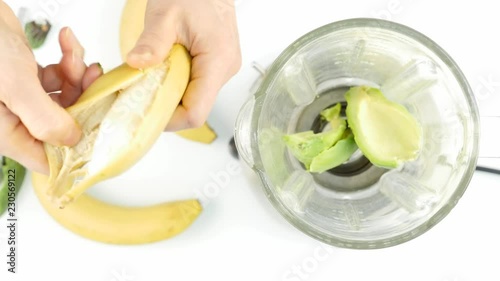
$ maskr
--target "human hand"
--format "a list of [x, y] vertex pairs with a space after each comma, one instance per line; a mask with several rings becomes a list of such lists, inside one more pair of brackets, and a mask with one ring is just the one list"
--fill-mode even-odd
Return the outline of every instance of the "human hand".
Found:
[[[62, 29], [59, 35], [59, 42], [63, 56], [60, 63], [42, 67], [37, 64], [24, 35], [21, 25], [11, 10], [4, 2], [0, 0], [0, 64], [2, 68], [0, 72], [0, 137], [0, 154], [18, 161], [24, 166], [31, 170], [47, 174], [48, 170], [47, 160], [43, 147], [43, 141], [56, 145], [75, 145], [81, 137], [81, 131], [75, 121], [63, 108], [73, 104], [81, 94], [103, 71], [97, 63], [87, 67], [83, 61], [84, 50], [69, 28]], [[47, 93], [60, 92], [60, 93], [48, 95]]]
[[127, 63], [131, 66], [137, 68], [145, 68], [162, 62], [167, 55], [174, 43], [180, 43], [188, 49], [193, 58], [192, 62], [191, 79], [181, 102], [166, 129], [175, 130], [201, 126], [207, 118], [214, 103], [220, 89], [239, 69], [241, 65], [241, 57], [235, 12], [233, 0], [148, 0], [144, 30], [136, 45], [127, 56]]

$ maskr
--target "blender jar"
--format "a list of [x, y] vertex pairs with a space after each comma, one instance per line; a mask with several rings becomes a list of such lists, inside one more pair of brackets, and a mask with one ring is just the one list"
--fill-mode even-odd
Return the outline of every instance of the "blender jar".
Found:
[[[338, 247], [357, 248], [382, 248], [399, 244], [421, 235], [445, 217], [455, 205], [464, 192], [473, 174], [478, 156], [479, 126], [478, 110], [471, 89], [459, 68], [447, 53], [427, 37], [408, 27], [388, 21], [373, 19], [350, 19], [329, 24], [304, 35], [284, 50], [271, 66], [258, 89], [242, 108], [236, 121], [235, 138], [239, 154], [260, 177], [265, 193], [274, 206], [290, 223], [303, 232], [321, 241]], [[405, 106], [421, 125], [423, 130], [422, 148], [418, 158], [396, 169], [388, 170], [374, 166], [358, 151], [343, 165], [320, 174], [309, 173], [293, 156], [283, 142], [283, 135], [310, 130], [321, 131], [324, 126], [319, 117], [320, 111], [340, 102], [345, 116], [345, 103], [344, 94], [351, 86], [364, 85], [380, 88], [387, 98]]]

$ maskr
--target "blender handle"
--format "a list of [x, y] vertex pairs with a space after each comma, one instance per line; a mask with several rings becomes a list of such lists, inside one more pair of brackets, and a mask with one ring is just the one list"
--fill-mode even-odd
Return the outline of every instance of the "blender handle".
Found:
[[[478, 158], [483, 159], [489, 159], [496, 158], [500, 159], [500, 116], [480, 116], [480, 126], [481, 130], [480, 135], [480, 146], [479, 154]], [[478, 165], [475, 170], [479, 171], [486, 172], [500, 175], [500, 169], [492, 168]]]
[[500, 158], [500, 116], [480, 116], [480, 133], [479, 154], [479, 158]]
[[476, 166], [476, 171], [488, 172], [489, 173], [500, 175], [500, 170], [492, 168], [481, 166]]
[[252, 63], [252, 68], [257, 71], [258, 77], [251, 86], [249, 90], [250, 96], [243, 105], [240, 110], [235, 123], [234, 135], [233, 137], [236, 149], [236, 154], [242, 158], [246, 163], [249, 166], [254, 169], [255, 167], [255, 160], [252, 151], [252, 138], [256, 136], [252, 132], [252, 122], [253, 108], [256, 102], [255, 94], [261, 83], [267, 73], [267, 68], [254, 60]]
[[234, 136], [236, 148], [239, 156], [253, 169], [255, 162], [253, 158], [252, 147], [252, 137], [254, 137], [252, 133], [252, 119], [253, 107], [255, 103], [254, 96], [251, 96], [245, 103], [240, 110], [235, 123]]

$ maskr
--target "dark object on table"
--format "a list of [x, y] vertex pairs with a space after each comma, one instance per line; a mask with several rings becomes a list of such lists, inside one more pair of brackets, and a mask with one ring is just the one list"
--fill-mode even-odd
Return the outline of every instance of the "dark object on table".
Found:
[[36, 49], [42, 46], [44, 43], [51, 28], [50, 22], [46, 21], [43, 23], [38, 23], [34, 21], [32, 21], [25, 24], [25, 33], [31, 48]]
[[234, 137], [233, 136], [230, 140], [229, 145], [230, 153], [234, 158], [239, 159], [239, 155], [237, 150]]
[[15, 197], [18, 193], [23, 183], [25, 177], [26, 171], [25, 167], [13, 160], [4, 156], [0, 162], [1, 166], [0, 173], [0, 216], [9, 208], [15, 209]]
[[476, 171], [481, 171], [490, 173], [500, 175], [500, 170], [492, 168], [480, 166], [476, 166]]

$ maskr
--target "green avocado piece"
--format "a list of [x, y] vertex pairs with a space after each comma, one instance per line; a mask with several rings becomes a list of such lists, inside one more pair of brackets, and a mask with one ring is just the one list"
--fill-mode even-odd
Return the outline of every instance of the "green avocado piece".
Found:
[[354, 139], [354, 135], [347, 129], [348, 134], [345, 134], [345, 137], [338, 141], [335, 145], [328, 149], [320, 153], [320, 154], [313, 158], [309, 170], [310, 172], [321, 173], [328, 170], [336, 167], [342, 164], [347, 161], [358, 148]]
[[408, 111], [404, 106], [393, 102], [387, 99], [379, 89], [363, 86], [357, 86], [350, 89], [345, 95], [347, 102], [346, 114], [348, 124], [354, 135], [355, 141], [362, 152], [369, 159], [371, 163], [377, 166], [387, 168], [395, 168], [404, 162], [413, 160], [417, 157], [421, 147], [422, 140], [422, 129], [419, 123]]
[[331, 121], [339, 118], [340, 116], [341, 108], [341, 104], [339, 103], [338, 102], [335, 106], [328, 108], [322, 111], [321, 110], [320, 116], [322, 116], [326, 121], [331, 122]]
[[325, 150], [331, 147], [340, 139], [341, 139], [346, 129], [347, 125], [345, 120], [340, 119], [337, 126], [328, 131], [315, 134], [313, 131], [307, 131], [289, 135], [285, 135], [283, 139], [285, 143], [291, 151], [293, 155], [309, 169], [309, 167], [313, 158]]
[[2, 173], [0, 177], [0, 216], [6, 211], [9, 206], [9, 202], [9, 197], [13, 197], [12, 201], [18, 193], [23, 183], [26, 172], [26, 169], [22, 165], [15, 161], [7, 157], [3, 157], [1, 163], [2, 166], [1, 171]]
[[326, 131], [316, 134], [312, 131], [308, 131], [284, 136], [284, 141], [296, 158], [305, 165], [306, 169], [310, 170], [310, 166], [313, 159], [336, 144], [340, 140], [346, 136], [347, 122], [339, 116], [342, 108], [340, 102], [332, 107], [326, 109], [320, 112], [321, 118], [329, 122], [330, 128]]

